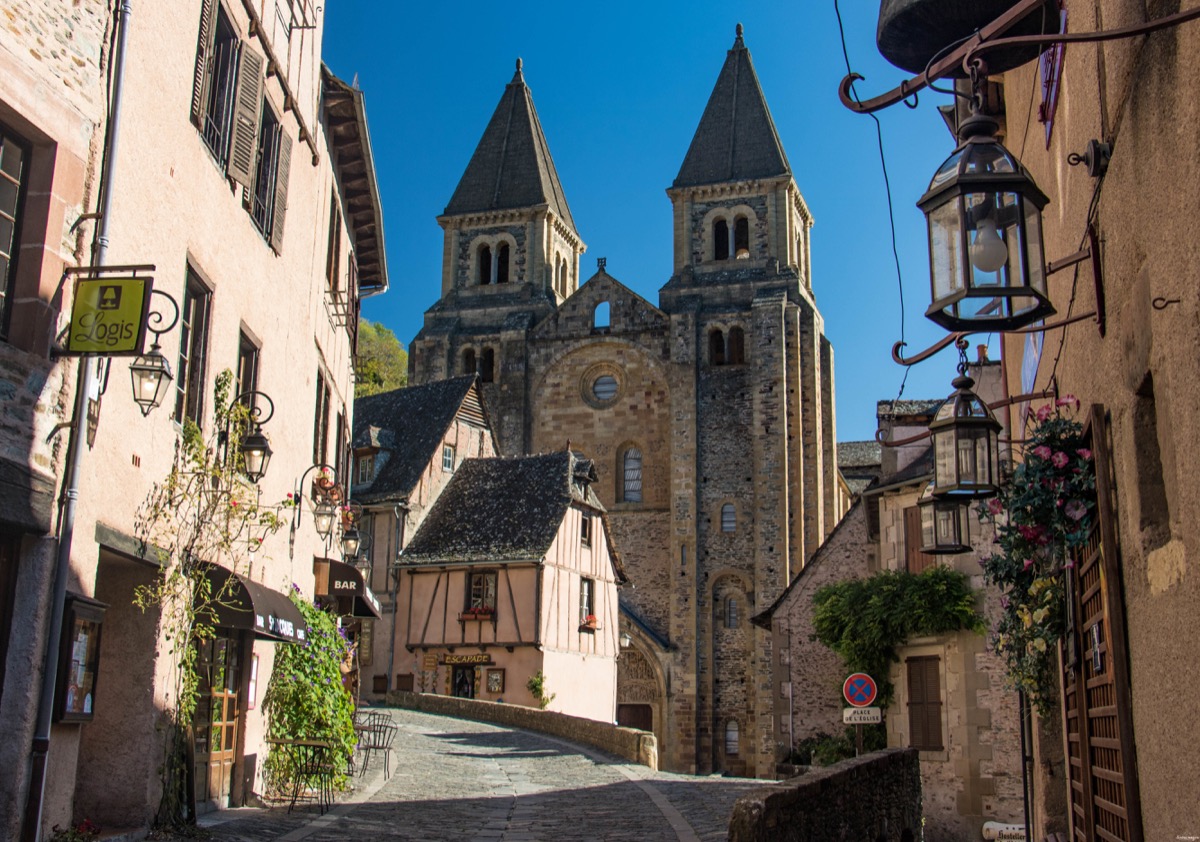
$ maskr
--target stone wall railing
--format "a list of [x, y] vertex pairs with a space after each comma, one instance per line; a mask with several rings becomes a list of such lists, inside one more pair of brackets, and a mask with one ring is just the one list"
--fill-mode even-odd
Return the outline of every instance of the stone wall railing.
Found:
[[656, 770], [658, 766], [658, 753], [656, 739], [652, 733], [560, 713], [515, 705], [432, 694], [404, 692], [391, 692], [386, 695], [387, 704], [406, 709], [492, 723], [540, 732], [590, 746]]
[[735, 804], [729, 827], [729, 842], [820, 842], [851, 839], [863, 842], [912, 842], [920, 837], [922, 802], [918, 753], [912, 749], [887, 749], [818, 769], [786, 782], [766, 787], [739, 799]]

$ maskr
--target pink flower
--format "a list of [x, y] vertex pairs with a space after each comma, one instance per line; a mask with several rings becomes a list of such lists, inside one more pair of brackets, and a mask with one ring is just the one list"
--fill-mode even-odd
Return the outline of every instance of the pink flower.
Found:
[[1032, 558], [1025, 560], [1023, 566], [1023, 571], [1028, 571], [1032, 567], [1034, 563]]
[[1080, 401], [1076, 396], [1068, 394], [1056, 400], [1055, 405], [1059, 407], [1071, 406], [1075, 409], [1078, 409], [1080, 405]]
[[[1037, 545], [1043, 545], [1050, 542], [1044, 530], [1041, 526], [1035, 526], [1019, 525], [1018, 529], [1023, 539]], [[1032, 560], [1028, 563], [1032, 564]]]
[[1073, 499], [1066, 504], [1064, 508], [1064, 513], [1073, 520], [1078, 521], [1082, 519], [1086, 513], [1086, 507], [1082, 501]]
[[236, 500], [230, 502], [231, 507], [235, 507], [235, 509], [238, 505], [238, 504]]
[[1085, 460], [1090, 460], [1092, 457], [1092, 450], [1085, 448], [1080, 448], [1075, 451], [1079, 456]]
[[293, 494], [291, 493], [289, 493], [286, 495], [289, 500], [293, 498]]
[[1051, 449], [1046, 445], [1042, 445], [1033, 449], [1032, 454], [1042, 459], [1050, 459], [1052, 454]]
[[1051, 460], [1055, 467], [1060, 469], [1066, 466], [1069, 460], [1067, 455], [1061, 451], [1057, 451], [1052, 454]]
[[1036, 412], [1036, 416], [1039, 422], [1046, 422], [1054, 412], [1054, 407], [1048, 404], [1039, 408]]
[[1069, 569], [1074, 568], [1075, 564], [1074, 559], [1070, 558], [1063, 564], [1063, 569], [1065, 570]]
[[997, 515], [1003, 511], [1003, 506], [999, 499], [994, 496], [987, 501], [987, 509], [990, 514]]

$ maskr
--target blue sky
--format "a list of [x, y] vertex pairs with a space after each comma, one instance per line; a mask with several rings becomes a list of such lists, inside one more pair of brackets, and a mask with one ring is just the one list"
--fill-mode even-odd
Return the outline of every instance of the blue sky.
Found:
[[[871, 438], [875, 428], [875, 401], [895, 396], [905, 372], [890, 360], [890, 346], [900, 338], [900, 306], [874, 122], [840, 106], [836, 87], [845, 72], [833, 0], [793, 3], [581, 4], [387, 3], [365, 0], [335, 0], [326, 6], [324, 59], [341, 78], [358, 79], [365, 96], [384, 211], [391, 293], [366, 303], [364, 315], [393, 329], [407, 347], [440, 292], [442, 234], [434, 219], [445, 207], [520, 57], [578, 229], [588, 246], [582, 265], [585, 279], [594, 272], [596, 257], [606, 257], [608, 272], [655, 304], [672, 270], [671, 207], [665, 191], [675, 178], [739, 23], [798, 184], [813, 213], [813, 287], [835, 350], [838, 440]], [[914, 204], [954, 144], [935, 108], [947, 98], [925, 91], [916, 110], [897, 106], [881, 113], [904, 284], [906, 336], [911, 352], [925, 347], [945, 334], [922, 316], [930, 300], [924, 219]], [[878, 3], [844, 0], [842, 10], [851, 64], [867, 81], [858, 84], [862, 98], [881, 93], [905, 76], [878, 56], [874, 41]], [[908, 398], [944, 397], [954, 374], [953, 349], [913, 368], [903, 395]]]

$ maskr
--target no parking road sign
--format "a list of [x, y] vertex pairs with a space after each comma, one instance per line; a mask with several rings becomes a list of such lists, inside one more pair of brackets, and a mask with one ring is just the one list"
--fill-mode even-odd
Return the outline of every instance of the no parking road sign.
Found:
[[877, 694], [877, 686], [875, 682], [869, 675], [862, 673], [854, 673], [847, 677], [843, 686], [843, 693], [846, 700], [853, 707], [868, 707], [875, 701]]

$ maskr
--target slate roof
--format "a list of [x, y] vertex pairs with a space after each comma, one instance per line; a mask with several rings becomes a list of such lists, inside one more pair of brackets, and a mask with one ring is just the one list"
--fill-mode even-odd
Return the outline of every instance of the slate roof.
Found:
[[876, 487], [881, 489], [917, 481], [934, 473], [934, 455], [932, 443], [925, 450], [904, 468], [889, 476], [880, 478]]
[[524, 81], [521, 60], [517, 59], [516, 73], [506, 89], [445, 211], [446, 216], [502, 209], [526, 208], [545, 204], [574, 230], [574, 223], [529, 90]]
[[370, 486], [363, 491], [355, 490], [355, 498], [361, 502], [370, 502], [388, 498], [403, 498], [412, 492], [475, 381], [474, 374], [405, 388], [356, 399], [354, 409], [353, 448], [383, 447], [391, 451], [387, 460]]
[[791, 169], [771, 116], [738, 23], [735, 42], [728, 54], [674, 185], [681, 187], [792, 174]]
[[874, 440], [837, 442], [837, 461], [838, 467], [844, 469], [849, 468], [877, 466], [881, 464], [881, 458], [882, 448], [879, 442]]
[[911, 415], [933, 415], [944, 401], [944, 397], [935, 399], [893, 400], [882, 400], [877, 402], [877, 414], [882, 415], [902, 416]]
[[593, 462], [580, 454], [566, 450], [531, 456], [464, 459], [402, 554], [402, 562], [411, 565], [476, 562], [490, 564], [520, 560], [540, 560], [549, 549], [572, 502], [600, 512], [619, 581], [625, 579], [619, 556], [613, 547], [603, 507], [591, 486], [597, 479]]

